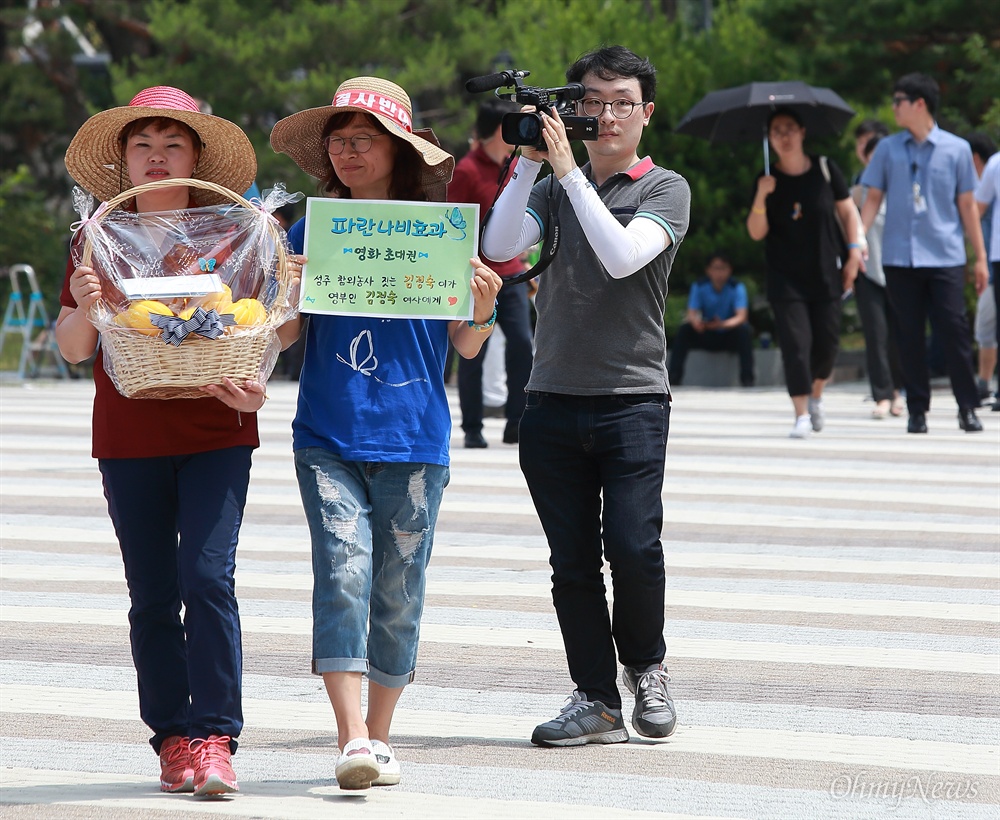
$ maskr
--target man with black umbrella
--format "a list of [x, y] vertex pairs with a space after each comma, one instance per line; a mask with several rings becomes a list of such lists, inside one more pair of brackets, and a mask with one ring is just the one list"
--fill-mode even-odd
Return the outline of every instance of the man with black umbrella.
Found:
[[964, 432], [980, 432], [983, 428], [974, 410], [979, 404], [964, 295], [966, 255], [963, 229], [974, 249], [976, 290], [981, 294], [988, 282], [987, 257], [973, 193], [977, 181], [969, 143], [937, 126], [935, 118], [939, 100], [939, 87], [931, 77], [913, 72], [898, 79], [893, 88], [893, 109], [897, 124], [904, 130], [880, 141], [860, 181], [870, 189], [861, 214], [866, 230], [870, 228], [884, 197], [887, 205], [883, 244], [883, 260], [889, 300], [897, 320], [896, 330], [909, 415], [908, 433], [928, 433], [926, 418], [931, 396], [925, 333], [928, 314], [944, 348], [947, 368], [958, 409], [958, 425]]

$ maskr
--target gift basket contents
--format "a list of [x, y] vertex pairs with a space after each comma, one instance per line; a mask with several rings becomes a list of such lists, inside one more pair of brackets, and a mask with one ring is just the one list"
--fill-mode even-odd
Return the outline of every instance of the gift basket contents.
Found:
[[[289, 249], [285, 233], [271, 214], [275, 209], [302, 198], [277, 186], [260, 202], [252, 202], [214, 183], [192, 179], [173, 179], [146, 183], [105, 202], [88, 218], [92, 199], [78, 188], [75, 195], [83, 242], [74, 242], [74, 265], [92, 266], [102, 282], [102, 298], [92, 307], [89, 318], [101, 333], [104, 367], [121, 395], [131, 398], [205, 398], [200, 386], [220, 384], [226, 376], [241, 386], [248, 379], [265, 382], [274, 368], [280, 348], [275, 328], [295, 317], [297, 306], [290, 301]], [[119, 208], [140, 193], [170, 185], [180, 185], [211, 191], [220, 204], [167, 212], [138, 213]]]

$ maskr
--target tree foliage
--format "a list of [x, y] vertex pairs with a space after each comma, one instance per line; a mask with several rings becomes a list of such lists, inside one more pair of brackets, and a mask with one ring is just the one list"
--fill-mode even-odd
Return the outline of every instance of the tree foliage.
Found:
[[[50, 243], [74, 217], [68, 207], [71, 183], [61, 163], [67, 143], [87, 115], [124, 102], [144, 86], [173, 84], [210, 103], [216, 114], [240, 123], [256, 147], [261, 188], [282, 180], [291, 189], [313, 194], [316, 184], [269, 148], [268, 133], [278, 119], [303, 108], [328, 104], [340, 80], [368, 72], [399, 82], [412, 96], [420, 125], [433, 127], [446, 148], [457, 155], [464, 153], [478, 98], [463, 90], [467, 78], [512, 67], [530, 70], [532, 85], [562, 86], [566, 67], [584, 52], [600, 44], [622, 43], [652, 59], [658, 70], [656, 109], [641, 150], [689, 179], [693, 193], [691, 230], [672, 273], [672, 288], [682, 290], [700, 274], [705, 253], [716, 247], [728, 251], [744, 276], [762, 279], [762, 249], [747, 238], [743, 223], [754, 177], [762, 165], [760, 144], [722, 146], [672, 132], [684, 113], [708, 91], [756, 80], [798, 79], [836, 89], [863, 117], [877, 116], [892, 124], [889, 94], [893, 78], [914, 69], [935, 75], [943, 87], [942, 125], [960, 133], [985, 128], [1000, 138], [1000, 17], [993, 12], [994, 0], [878, 0], [853, 6], [830, 0], [716, 0], [709, 29], [703, 26], [708, 0], [376, 0], [41, 0], [30, 14], [26, 3], [0, 11], [5, 60], [0, 65], [0, 183], [5, 184], [4, 210], [42, 207], [50, 222], [36, 231], [37, 243]], [[854, 168], [849, 131], [841, 138], [808, 144], [809, 150], [832, 155], [847, 169]], [[107, 61], [81, 60], [79, 39], [61, 21], [67, 18]], [[24, 38], [25, 24], [38, 20], [30, 44]], [[42, 272], [57, 286], [62, 267]], [[42, 257], [24, 237], [26, 252]], [[24, 260], [3, 256], [0, 265]]]

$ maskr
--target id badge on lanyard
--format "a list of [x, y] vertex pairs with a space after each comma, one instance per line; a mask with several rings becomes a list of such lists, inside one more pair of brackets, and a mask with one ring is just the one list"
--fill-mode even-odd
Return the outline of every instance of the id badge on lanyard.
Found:
[[927, 202], [922, 192], [920, 184], [917, 177], [919, 170], [919, 166], [916, 160], [914, 160], [908, 144], [907, 152], [910, 159], [911, 181], [913, 201], [913, 210], [915, 215], [919, 215], [927, 212]]

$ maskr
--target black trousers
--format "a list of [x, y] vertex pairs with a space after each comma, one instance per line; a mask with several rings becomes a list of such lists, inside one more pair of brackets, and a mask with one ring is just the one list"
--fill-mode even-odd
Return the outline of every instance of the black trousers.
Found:
[[740, 362], [740, 381], [743, 386], [751, 386], [754, 382], [754, 365], [751, 334], [749, 325], [745, 323], [736, 327], [723, 330], [709, 330], [699, 333], [689, 323], [684, 323], [680, 327], [671, 347], [669, 373], [671, 385], [682, 385], [686, 358], [690, 349], [701, 349], [711, 351], [731, 351], [739, 354]]
[[855, 282], [857, 304], [865, 341], [866, 365], [873, 397], [876, 402], [892, 400], [894, 393], [902, 388], [902, 378], [894, 321], [885, 288], [873, 282], [860, 273]]
[[841, 308], [841, 300], [835, 299], [816, 301], [772, 301], [776, 332], [782, 356], [787, 389], [790, 396], [811, 395], [813, 381], [817, 379], [828, 379], [832, 373], [839, 347]]
[[[523, 413], [526, 396], [524, 390], [530, 376], [533, 358], [531, 318], [527, 287], [527, 283], [502, 286], [497, 297], [497, 323], [502, 330], [506, 339], [505, 359], [508, 397], [506, 404], [507, 422], [517, 426]], [[482, 381], [483, 365], [489, 342], [488, 338], [478, 355], [472, 359], [458, 358], [458, 386], [462, 422], [461, 427], [465, 433], [476, 433], [483, 429], [483, 404]]]
[[926, 325], [929, 317], [934, 332], [940, 341], [953, 393], [960, 408], [976, 408], [979, 403], [971, 346], [971, 336], [964, 295], [965, 266], [926, 268], [910, 268], [885, 266], [888, 296], [896, 321], [898, 346], [908, 409], [911, 414], [929, 411], [931, 394], [926, 341]]
[[[642, 670], [662, 662], [665, 653], [664, 628], [665, 577], [662, 541], [663, 511], [662, 496], [670, 407], [665, 395], [575, 396], [531, 391], [520, 427], [519, 462], [549, 545], [553, 600], [573, 682], [587, 700], [600, 701], [610, 708], [621, 708], [616, 657], [623, 665]], [[615, 601], [610, 615], [602, 566], [609, 564]]]

